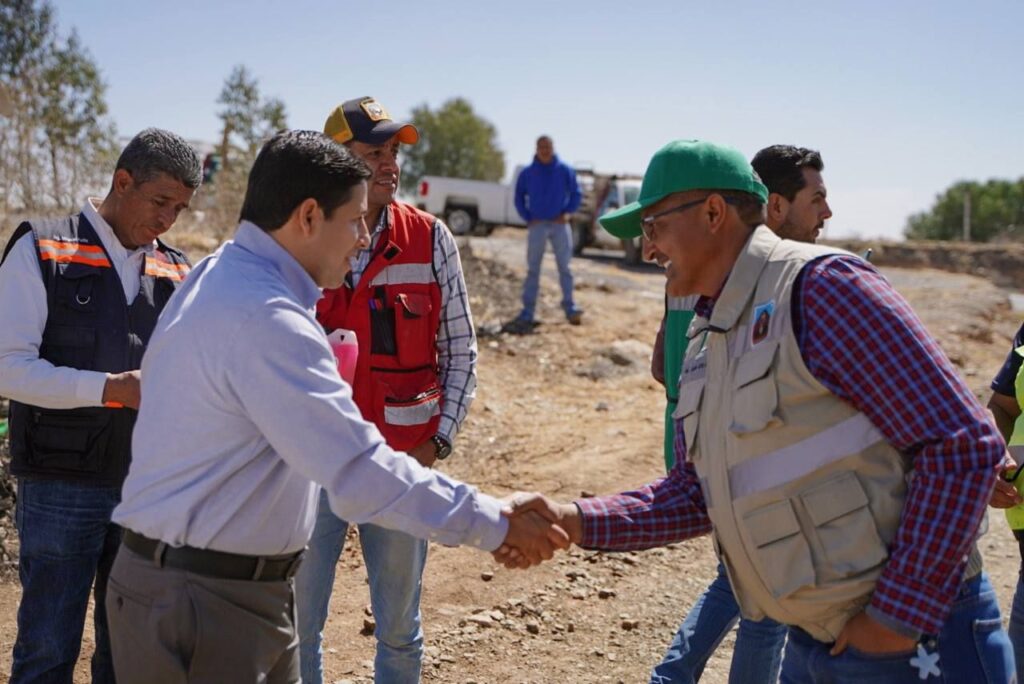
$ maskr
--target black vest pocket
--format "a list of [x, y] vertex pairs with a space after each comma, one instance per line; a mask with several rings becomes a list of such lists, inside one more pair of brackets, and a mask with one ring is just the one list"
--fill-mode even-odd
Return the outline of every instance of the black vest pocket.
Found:
[[27, 462], [34, 470], [56, 474], [63, 473], [98, 473], [104, 465], [104, 460], [111, 434], [110, 423], [110, 411], [102, 409], [83, 409], [63, 410], [33, 409], [27, 444]]
[[40, 350], [40, 357], [57, 366], [61, 366], [84, 370], [93, 370], [95, 366], [96, 331], [93, 327], [65, 325], [47, 325], [43, 333]]

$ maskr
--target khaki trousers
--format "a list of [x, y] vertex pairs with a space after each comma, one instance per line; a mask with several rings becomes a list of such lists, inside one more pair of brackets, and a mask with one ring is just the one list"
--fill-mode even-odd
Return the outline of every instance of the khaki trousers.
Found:
[[213, 578], [173, 568], [162, 567], [122, 546], [111, 571], [106, 602], [115, 672], [119, 684], [170, 684], [297, 683], [300, 679], [293, 581], [262, 582]]

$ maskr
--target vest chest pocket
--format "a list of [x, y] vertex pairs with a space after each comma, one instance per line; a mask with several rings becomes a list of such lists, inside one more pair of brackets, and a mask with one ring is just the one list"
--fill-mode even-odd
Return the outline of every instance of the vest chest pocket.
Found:
[[395, 330], [398, 356], [400, 365], [409, 368], [436, 363], [436, 347], [435, 343], [436, 331], [431, 329], [432, 302], [429, 294], [403, 292], [394, 295]]
[[56, 366], [64, 366], [81, 370], [92, 370], [95, 364], [96, 330], [92, 327], [65, 325], [47, 325], [42, 336], [39, 356]]
[[776, 598], [782, 598], [805, 586], [811, 586], [816, 582], [810, 548], [802, 532], [791, 503], [788, 499], [752, 511], [744, 516], [744, 525], [756, 550], [755, 556], [761, 568], [761, 578]]
[[75, 263], [68, 263], [59, 265], [56, 281], [54, 285], [56, 302], [62, 307], [72, 311], [87, 314], [94, 314], [97, 310], [103, 289], [102, 274], [105, 269], [100, 267]]
[[679, 390], [679, 399], [676, 409], [671, 415], [679, 430], [680, 424], [684, 432], [684, 438], [687, 451], [687, 459], [692, 462], [699, 460], [699, 455], [694, 448], [696, 437], [698, 431], [702, 400], [705, 386], [705, 378], [681, 384]]
[[839, 579], [866, 571], [884, 562], [888, 556], [886, 548], [878, 533], [874, 518], [870, 510], [868, 497], [856, 475], [851, 472], [844, 472], [801, 493], [799, 497], [814, 527], [814, 552], [821, 555], [819, 583]]
[[778, 341], [771, 344], [767, 343], [743, 355], [738, 362], [734, 377], [734, 393], [732, 403], [732, 419], [729, 430], [734, 434], [741, 435], [759, 432], [767, 428], [782, 424], [782, 420], [778, 415], [778, 389], [775, 376], [771, 371], [778, 351]]

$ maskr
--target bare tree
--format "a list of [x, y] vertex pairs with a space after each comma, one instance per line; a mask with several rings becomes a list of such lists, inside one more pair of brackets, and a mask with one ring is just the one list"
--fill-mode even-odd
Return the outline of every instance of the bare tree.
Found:
[[95, 188], [109, 172], [109, 160], [115, 152], [115, 129], [108, 116], [104, 85], [98, 67], [73, 31], [64, 39], [58, 33], [53, 7], [45, 0], [0, 0], [0, 90], [4, 91], [7, 106], [0, 129], [0, 188], [2, 192], [2, 210], [5, 215], [11, 211], [72, 210], [79, 200], [82, 190]]

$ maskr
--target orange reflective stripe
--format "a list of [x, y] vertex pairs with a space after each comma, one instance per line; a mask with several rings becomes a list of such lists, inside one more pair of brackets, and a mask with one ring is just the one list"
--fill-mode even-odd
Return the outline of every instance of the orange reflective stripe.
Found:
[[106, 254], [101, 246], [84, 244], [66, 241], [42, 239], [38, 241], [40, 251], [76, 252], [100, 256]]
[[59, 251], [50, 248], [40, 247], [40, 259], [44, 261], [49, 260], [55, 261], [59, 263], [79, 263], [93, 266], [110, 268], [111, 264], [104, 254], [99, 255], [83, 254], [76, 252]]
[[190, 270], [189, 266], [185, 264], [177, 264], [169, 262], [163, 262], [151, 257], [146, 257], [144, 275], [150, 276], [167, 278], [175, 281], [179, 281], [183, 280]]
[[51, 260], [60, 263], [79, 263], [93, 266], [110, 268], [111, 264], [101, 246], [82, 244], [73, 242], [58, 240], [40, 239], [38, 245], [40, 259], [44, 261]]

